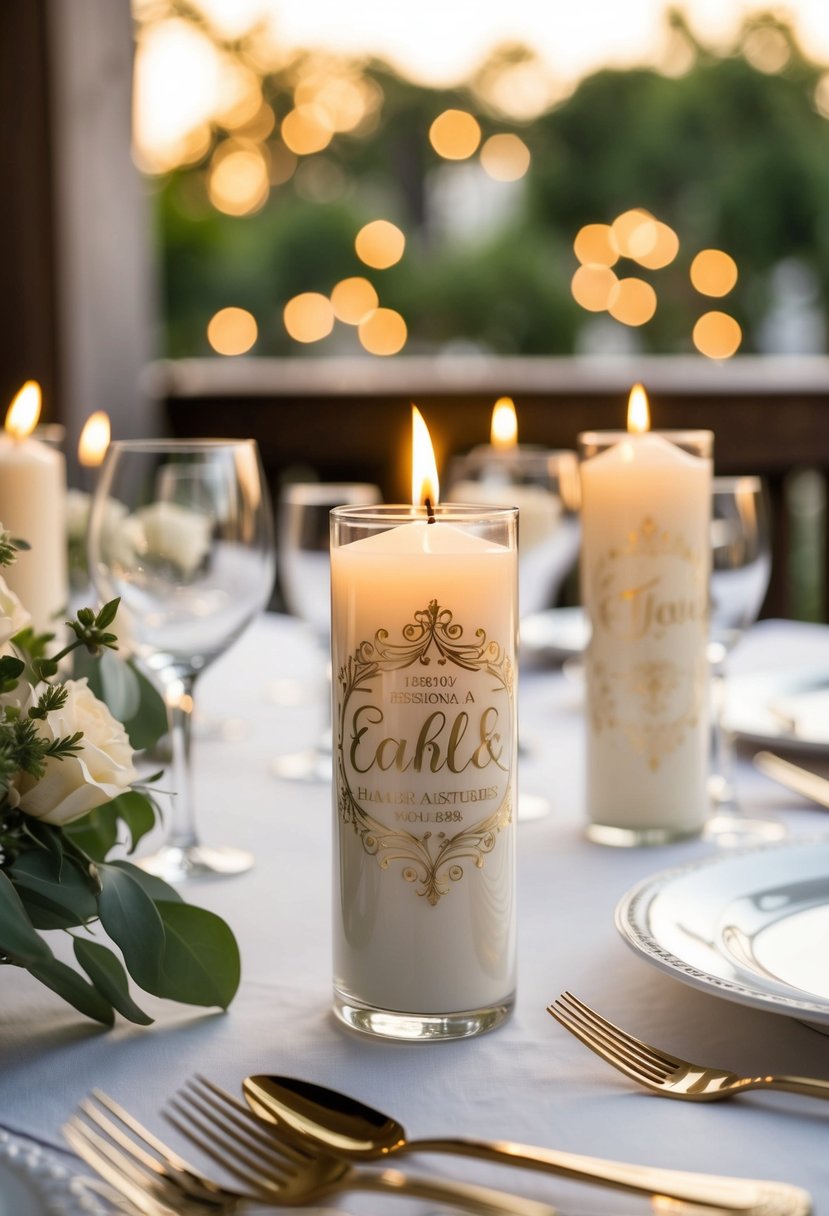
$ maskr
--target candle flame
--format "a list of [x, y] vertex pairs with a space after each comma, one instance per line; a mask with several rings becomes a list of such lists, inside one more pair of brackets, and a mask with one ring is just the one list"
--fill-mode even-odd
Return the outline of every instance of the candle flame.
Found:
[[629, 398], [627, 420], [627, 431], [634, 434], [643, 434], [650, 430], [650, 416], [648, 400], [645, 390], [641, 384], [635, 384], [631, 390]]
[[412, 405], [412, 500], [415, 505], [425, 505], [428, 498], [433, 508], [437, 503], [439, 498], [439, 483], [434, 453], [428, 429], [424, 419], [417, 407]]
[[491, 423], [491, 445], [497, 449], [504, 450], [513, 448], [517, 442], [517, 417], [515, 407], [511, 397], [502, 397], [497, 400], [493, 408]]
[[32, 433], [37, 425], [41, 410], [41, 392], [40, 385], [35, 380], [27, 380], [19, 390], [12, 401], [7, 412], [5, 422], [5, 430], [15, 438], [20, 440], [25, 438]]
[[88, 418], [81, 432], [78, 448], [78, 461], [84, 467], [92, 468], [100, 466], [110, 442], [111, 432], [109, 417], [105, 411], [95, 411]]

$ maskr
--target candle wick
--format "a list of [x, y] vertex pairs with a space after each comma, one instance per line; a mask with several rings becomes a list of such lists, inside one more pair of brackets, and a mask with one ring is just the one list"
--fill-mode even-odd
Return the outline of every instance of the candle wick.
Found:
[[436, 522], [434, 510], [430, 497], [427, 496], [424, 501], [425, 508], [427, 513], [427, 524], [433, 524]]

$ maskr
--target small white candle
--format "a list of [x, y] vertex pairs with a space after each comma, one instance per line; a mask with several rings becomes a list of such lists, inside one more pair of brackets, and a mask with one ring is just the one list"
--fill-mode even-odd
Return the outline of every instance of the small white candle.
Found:
[[[352, 1025], [397, 1037], [448, 1037], [472, 1032], [490, 1027], [506, 1014], [513, 1000], [515, 957], [514, 858], [516, 559], [514, 544], [515, 511], [439, 508], [432, 523], [421, 509], [371, 507], [335, 510], [331, 551], [336, 835], [334, 942], [337, 1010]], [[494, 520], [500, 540], [482, 534]], [[438, 500], [435, 473], [428, 499]]]
[[[628, 433], [596, 433], [579, 437], [584, 451], [604, 449], [582, 462], [582, 594], [592, 633], [586, 656], [587, 698], [587, 807], [591, 836], [606, 843], [629, 844], [666, 840], [699, 833], [707, 816], [707, 608], [710, 561], [710, 432], [685, 433], [700, 455], [679, 447], [683, 434], [647, 432], [647, 400], [640, 385], [631, 392]], [[637, 408], [645, 414], [637, 423]]]
[[33, 626], [39, 631], [60, 633], [68, 600], [66, 516], [66, 466], [62, 452], [32, 437], [40, 411], [40, 389], [36, 382], [28, 380], [17, 394], [8, 411], [4, 430], [0, 435], [0, 525], [12, 535], [28, 542], [31, 550], [19, 552], [14, 564], [4, 568], [4, 578], [31, 614]]

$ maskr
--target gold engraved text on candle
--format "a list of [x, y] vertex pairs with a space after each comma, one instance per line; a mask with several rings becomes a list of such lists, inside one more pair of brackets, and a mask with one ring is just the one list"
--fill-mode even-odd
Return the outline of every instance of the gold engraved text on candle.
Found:
[[[634, 751], [642, 755], [651, 771], [659, 768], [663, 757], [682, 745], [688, 730], [696, 726], [704, 698], [707, 673], [704, 655], [689, 665], [674, 660], [671, 656], [642, 653], [636, 658], [635, 646], [650, 639], [657, 643], [669, 637], [674, 629], [693, 627], [707, 635], [708, 602], [704, 556], [690, 548], [683, 538], [660, 528], [650, 516], [645, 518], [639, 528], [629, 532], [624, 544], [609, 549], [594, 567], [596, 615], [593, 625], [594, 641], [588, 649], [590, 713], [595, 730], [620, 729]], [[640, 578], [635, 577], [640, 558], [671, 562], [675, 576], [671, 580], [672, 594], [662, 592], [663, 578], [643, 559]], [[612, 641], [612, 651], [597, 652], [603, 638]]]
[[[433, 600], [400, 630], [400, 641], [392, 641], [388, 630], [377, 630], [372, 640], [362, 642], [338, 672], [337, 751], [338, 810], [343, 824], [352, 826], [365, 850], [384, 869], [399, 862], [401, 875], [434, 907], [464, 875], [465, 861], [481, 870], [501, 831], [512, 819], [510, 756], [512, 752], [514, 673], [510, 656], [479, 628], [468, 641], [452, 613]], [[384, 774], [413, 776], [441, 774], [471, 778], [467, 789], [418, 790], [411, 802], [407, 793], [380, 787]], [[398, 809], [390, 823], [378, 818], [379, 808], [413, 804], [425, 809], [403, 815]], [[468, 825], [463, 811], [481, 802], [494, 802], [485, 816]], [[431, 666], [454, 668], [458, 674], [419, 674]], [[424, 808], [437, 805], [457, 810], [430, 811]], [[420, 834], [403, 827], [427, 826]], [[396, 708], [387, 714], [383, 702]]]

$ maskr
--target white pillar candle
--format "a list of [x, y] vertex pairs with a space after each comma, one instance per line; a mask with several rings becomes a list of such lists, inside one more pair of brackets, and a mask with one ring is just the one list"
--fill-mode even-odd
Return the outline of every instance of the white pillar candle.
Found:
[[708, 732], [707, 727], [707, 609], [710, 562], [710, 432], [622, 433], [582, 435], [582, 450], [599, 452], [582, 461], [582, 593], [591, 633], [586, 653], [587, 715], [586, 798], [590, 837], [611, 844], [655, 843], [701, 832], [707, 813]]
[[63, 453], [32, 437], [40, 408], [40, 392], [35, 382], [29, 381], [21, 390], [9, 410], [4, 431], [0, 433], [0, 525], [13, 536], [27, 541], [31, 548], [18, 553], [15, 563], [3, 569], [4, 579], [31, 614], [33, 626], [39, 631], [61, 633], [68, 597], [66, 516], [66, 468]]
[[434, 523], [427, 522], [423, 509], [399, 507], [340, 508], [332, 513], [332, 641], [334, 688], [334, 763], [335, 867], [334, 928], [335, 1008], [341, 1018], [359, 1029], [400, 1038], [437, 1038], [477, 1033], [499, 1023], [512, 1006], [515, 981], [515, 918], [514, 895], [516, 562], [514, 510], [446, 507], [436, 508]]

